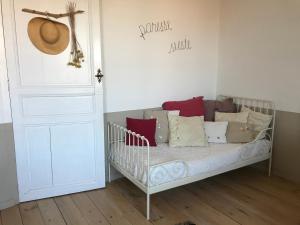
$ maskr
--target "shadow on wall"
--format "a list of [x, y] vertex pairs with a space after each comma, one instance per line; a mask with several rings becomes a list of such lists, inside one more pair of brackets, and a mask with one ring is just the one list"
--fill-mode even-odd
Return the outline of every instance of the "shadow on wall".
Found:
[[14, 205], [18, 203], [18, 192], [16, 168], [15, 155], [14, 147], [13, 132], [12, 124], [0, 124], [0, 182], [0, 209], [7, 208]]

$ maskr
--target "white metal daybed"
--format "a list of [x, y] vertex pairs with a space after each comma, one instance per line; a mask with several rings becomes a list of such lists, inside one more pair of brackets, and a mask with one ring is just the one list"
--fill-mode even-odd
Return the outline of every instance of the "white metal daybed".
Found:
[[[219, 174], [269, 159], [269, 176], [271, 172], [273, 133], [275, 122], [275, 111], [273, 102], [269, 101], [243, 98], [237, 97], [232, 97], [239, 111], [243, 104], [249, 107], [256, 111], [263, 113], [273, 115], [271, 127], [260, 132], [254, 141], [246, 144], [211, 144], [207, 147], [200, 147], [172, 148], [167, 144], [161, 144], [156, 147], [149, 147], [149, 143], [146, 138], [112, 122], [108, 124], [109, 162], [109, 181], [111, 180], [110, 173], [111, 166], [112, 166], [147, 194], [147, 219], [150, 220], [150, 195], [156, 193], [200, 180]], [[127, 135], [136, 137], [142, 145], [145, 141], [148, 145], [135, 146], [135, 143], [125, 144]], [[226, 98], [224, 95], [218, 98]], [[134, 138], [129, 138], [129, 140], [134, 140]]]

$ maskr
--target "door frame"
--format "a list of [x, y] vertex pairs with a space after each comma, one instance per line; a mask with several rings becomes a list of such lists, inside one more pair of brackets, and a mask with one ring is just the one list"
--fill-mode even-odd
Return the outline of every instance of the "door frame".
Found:
[[5, 51], [4, 32], [3, 21], [2, 4], [1, 0], [0, 1], [0, 50], [1, 48], [0, 57], [0, 73], [2, 74], [0, 78], [0, 104], [2, 107], [0, 110], [0, 124], [3, 123], [11, 123], [12, 121], [11, 114], [11, 110], [9, 92], [8, 81], [6, 56], [5, 55]]

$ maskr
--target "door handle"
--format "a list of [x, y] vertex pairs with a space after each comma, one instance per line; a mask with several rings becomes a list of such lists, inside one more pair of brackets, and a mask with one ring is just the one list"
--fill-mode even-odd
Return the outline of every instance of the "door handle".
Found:
[[102, 79], [104, 76], [102, 73], [102, 72], [100, 68], [97, 70], [97, 74], [94, 76], [97, 78], [99, 85], [101, 83]]

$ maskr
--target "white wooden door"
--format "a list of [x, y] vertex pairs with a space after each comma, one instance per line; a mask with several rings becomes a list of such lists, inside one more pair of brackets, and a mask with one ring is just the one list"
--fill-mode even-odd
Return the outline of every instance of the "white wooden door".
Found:
[[[70, 46], [60, 55], [46, 55], [35, 48], [29, 39], [27, 33], [27, 24], [35, 15], [22, 12], [22, 8], [26, 8], [57, 13], [63, 13], [66, 9], [66, 1], [60, 0], [2, 0], [2, 6], [6, 46], [6, 50], [13, 118], [18, 180], [20, 201], [26, 201], [60, 195], [100, 188], [105, 186], [104, 144], [103, 131], [104, 127], [102, 106], [103, 100], [102, 84], [98, 83], [94, 75], [97, 69], [101, 67], [100, 20], [99, 0], [77, 0], [77, 8], [86, 12], [76, 16], [76, 24], [78, 39], [85, 56], [85, 61], [80, 69], [67, 66], [69, 58]], [[57, 21], [68, 24], [68, 18], [62, 18]]]

